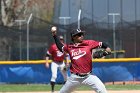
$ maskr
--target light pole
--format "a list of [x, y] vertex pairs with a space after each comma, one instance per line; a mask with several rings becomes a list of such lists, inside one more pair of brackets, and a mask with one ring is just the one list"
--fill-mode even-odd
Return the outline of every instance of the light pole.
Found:
[[81, 13], [81, 9], [79, 9], [78, 18], [78, 29], [80, 29], [80, 25]]
[[[66, 24], [66, 20], [70, 19], [72, 17], [59, 17], [60, 20], [63, 20], [64, 27]], [[66, 30], [64, 35], [65, 43], [66, 41]]]
[[[109, 16], [112, 16], [113, 22], [113, 46], [114, 52], [116, 49], [116, 37], [115, 24], [115, 16], [119, 16], [121, 14], [117, 13], [108, 13]], [[116, 58], [116, 53], [114, 53], [114, 58]]]
[[29, 61], [29, 24], [31, 20], [32, 16], [32, 13], [31, 13], [28, 19], [27, 24], [27, 61]]
[[[20, 60], [22, 60], [22, 39], [21, 32], [20, 32], [19, 31], [20, 36], [19, 37], [19, 50], [20, 56]], [[19, 23], [19, 30], [21, 31], [21, 27], [23, 21], [24, 22], [27, 20], [16, 20], [14, 21]]]

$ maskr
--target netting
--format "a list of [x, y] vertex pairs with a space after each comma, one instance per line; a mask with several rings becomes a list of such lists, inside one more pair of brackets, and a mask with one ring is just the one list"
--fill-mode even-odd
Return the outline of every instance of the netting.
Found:
[[[50, 44], [54, 42], [50, 31], [50, 27], [54, 25], [58, 27], [58, 35], [64, 35], [67, 37], [65, 38], [67, 43], [70, 43], [71, 41], [70, 33], [71, 29], [73, 29], [77, 28], [77, 22], [69, 24], [70, 25], [62, 25], [47, 21], [41, 19], [36, 17], [33, 17], [33, 19], [30, 24], [29, 29], [29, 51], [30, 55], [29, 58], [32, 59], [43, 59], [44, 57], [45, 51], [50, 45]], [[19, 26], [9, 27], [11, 28], [0, 26], [0, 34], [1, 38], [0, 42], [0, 46], [2, 50], [0, 50], [1, 59], [0, 60], [26, 60], [27, 56], [27, 25], [28, 24], [24, 23], [21, 25], [21, 29], [19, 29]], [[139, 50], [140, 52], [140, 41], [139, 43], [140, 38], [140, 34], [139, 29], [140, 31], [139, 21], [137, 21], [137, 25], [136, 26], [136, 22], [128, 22], [122, 19], [121, 18], [121, 22], [117, 23], [115, 28], [116, 38], [116, 50], [114, 51], [118, 51], [120, 52], [115, 53], [117, 54], [117, 57], [139, 57], [140, 55]], [[83, 18], [79, 21], [81, 21], [81, 26], [80, 24], [81, 29], [86, 31], [85, 35], [85, 39], [92, 39], [101, 41], [105, 42], [110, 45], [110, 46], [113, 50], [113, 24], [108, 22], [95, 22], [92, 20], [87, 18]], [[125, 54], [124, 52], [119, 51], [121, 50], [125, 50]]]

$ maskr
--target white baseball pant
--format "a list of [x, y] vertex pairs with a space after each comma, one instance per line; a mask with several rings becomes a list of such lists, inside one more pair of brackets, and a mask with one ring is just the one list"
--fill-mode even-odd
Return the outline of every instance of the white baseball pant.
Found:
[[57, 70], [59, 69], [61, 72], [64, 78], [64, 81], [68, 80], [67, 79], [67, 72], [64, 70], [65, 64], [64, 62], [59, 63], [55, 62], [52, 62], [51, 65], [52, 76], [51, 79], [52, 82], [55, 82], [57, 77]]
[[106, 89], [104, 85], [98, 77], [94, 75], [89, 74], [89, 75], [85, 77], [81, 77], [74, 74], [71, 74], [71, 75], [65, 84], [65, 86], [64, 84], [62, 88], [61, 88], [59, 93], [70, 93], [77, 87], [81, 85], [85, 85], [89, 86], [97, 93], [107, 93]]

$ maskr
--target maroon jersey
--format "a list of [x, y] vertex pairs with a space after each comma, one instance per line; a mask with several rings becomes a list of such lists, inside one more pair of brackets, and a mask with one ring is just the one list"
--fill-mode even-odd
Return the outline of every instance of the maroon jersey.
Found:
[[52, 60], [56, 62], [63, 62], [64, 58], [64, 56], [65, 54], [58, 50], [57, 46], [55, 45], [57, 44], [52, 44], [48, 51], [47, 50], [47, 54], [51, 55], [52, 56]]
[[97, 41], [91, 40], [83, 40], [83, 42], [76, 45], [75, 44], [64, 46], [63, 50], [64, 48], [64, 52], [65, 51], [69, 53], [71, 60], [71, 64], [70, 71], [74, 73], [86, 73], [91, 71], [92, 69], [92, 49], [99, 47], [101, 47], [99, 46], [103, 43]]

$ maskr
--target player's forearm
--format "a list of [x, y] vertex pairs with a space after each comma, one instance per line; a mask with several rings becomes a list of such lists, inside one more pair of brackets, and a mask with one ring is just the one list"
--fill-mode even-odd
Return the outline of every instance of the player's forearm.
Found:
[[46, 62], [47, 63], [48, 63], [49, 57], [47, 57], [45, 58]]
[[57, 27], [55, 26], [54, 25], [51, 29], [52, 34], [56, 44], [58, 49], [62, 52], [64, 51], [62, 51], [63, 45], [60, 41], [56, 34], [57, 32]]
[[45, 60], [46, 60], [45, 66], [48, 68], [49, 68], [49, 61], [48, 63], [49, 57], [47, 56]]
[[66, 63], [69, 63], [69, 59], [70, 58], [66, 57]]
[[111, 54], [111, 50], [108, 44], [104, 43], [103, 42], [101, 48], [104, 48], [105, 50], [104, 55], [107, 56], [105, 55], [110, 55]]
[[53, 36], [53, 37], [57, 46], [58, 49], [62, 52], [63, 52], [62, 49], [63, 45], [64, 46], [60, 41], [56, 35]]

